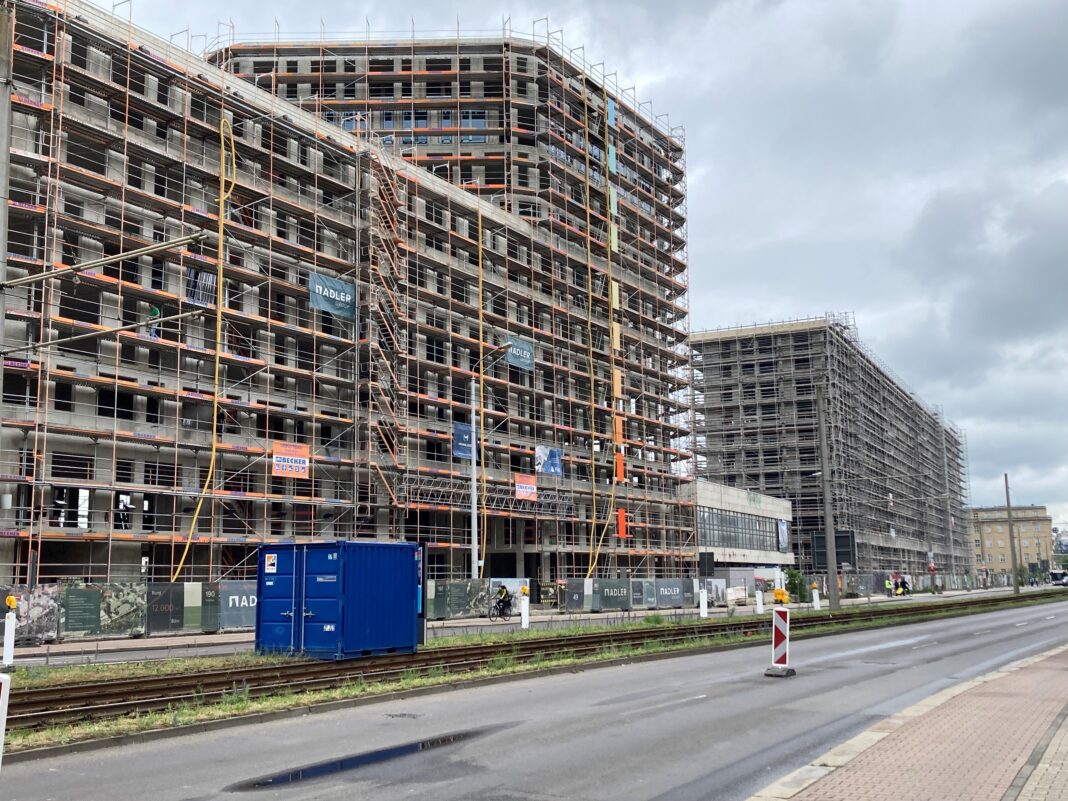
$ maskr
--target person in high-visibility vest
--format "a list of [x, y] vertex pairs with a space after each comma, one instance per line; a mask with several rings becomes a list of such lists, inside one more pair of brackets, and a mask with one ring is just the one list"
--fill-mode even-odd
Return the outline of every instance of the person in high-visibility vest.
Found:
[[887, 577], [884, 583], [887, 597], [892, 597], [893, 593], [893, 584], [890, 578]]

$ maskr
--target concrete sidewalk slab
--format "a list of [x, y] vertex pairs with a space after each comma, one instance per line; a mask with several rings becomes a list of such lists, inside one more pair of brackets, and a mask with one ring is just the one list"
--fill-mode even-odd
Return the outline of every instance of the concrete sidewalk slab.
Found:
[[1054, 801], [1068, 797], [1068, 646], [1063, 646], [943, 690], [881, 722], [761, 791], [749, 801], [1005, 801]]

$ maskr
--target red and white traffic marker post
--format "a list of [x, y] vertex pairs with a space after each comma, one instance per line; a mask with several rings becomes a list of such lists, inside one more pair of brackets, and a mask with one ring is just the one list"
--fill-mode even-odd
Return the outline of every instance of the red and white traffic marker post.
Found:
[[796, 675], [796, 671], [789, 667], [789, 625], [790, 617], [789, 608], [778, 606], [772, 609], [772, 665], [764, 671], [764, 676], [775, 677], [790, 677]]

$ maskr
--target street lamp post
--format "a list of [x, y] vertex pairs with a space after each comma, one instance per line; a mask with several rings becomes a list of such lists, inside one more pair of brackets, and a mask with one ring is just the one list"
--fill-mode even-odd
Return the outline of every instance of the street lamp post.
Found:
[[828, 438], [826, 427], [825, 397], [823, 387], [817, 386], [817, 420], [819, 433], [822, 480], [823, 513], [825, 546], [825, 557], [827, 565], [827, 588], [829, 608], [833, 611], [840, 608], [835, 530]]
[[[479, 377], [484, 369], [484, 359], [506, 346], [498, 346], [486, 351], [485, 346], [482, 306], [485, 302], [483, 272], [483, 218], [482, 199], [478, 198], [477, 210], [479, 335], [479, 358], [476, 363], [476, 369], [471, 381], [471, 421], [470, 451], [471, 459], [470, 484], [470, 496], [472, 540], [471, 549], [472, 556], [471, 573], [472, 579], [479, 579], [481, 575], [479, 561], [478, 480], [478, 469], [477, 465], [478, 451], [476, 443], [481, 444], [481, 418], [478, 399]], [[477, 182], [465, 181], [461, 186], [466, 187]], [[451, 181], [451, 168], [447, 172]]]
[[476, 443], [481, 443], [481, 425], [479, 399], [479, 376], [485, 368], [485, 360], [490, 356], [498, 353], [509, 346], [510, 340], [502, 344], [486, 350], [483, 356], [477, 360], [470, 382], [470, 422], [471, 430], [469, 442], [471, 459], [469, 476], [470, 484], [471, 544], [471, 579], [480, 578], [479, 543], [478, 474], [478, 449]]
[[470, 435], [469, 439], [470, 455], [470, 504], [471, 526], [471, 578], [477, 580], [479, 576], [479, 531], [478, 508], [477, 473], [477, 455], [475, 443], [478, 409], [478, 379], [473, 374], [470, 383]]
[[1014, 524], [1013, 520], [1008, 476], [1006, 472], [1004, 478], [1007, 520], [1008, 524], [1009, 548], [1011, 556], [1011, 564], [1013, 588], [1014, 595], [1019, 595], [1020, 590], [1017, 555], [1015, 543]]

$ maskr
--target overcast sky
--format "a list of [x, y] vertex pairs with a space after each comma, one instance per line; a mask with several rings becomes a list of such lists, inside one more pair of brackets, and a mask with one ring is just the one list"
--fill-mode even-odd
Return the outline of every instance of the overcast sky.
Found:
[[1068, 526], [1068, 3], [1063, 0], [745, 0], [697, 2], [609, 0], [532, 2], [292, 0], [186, 0], [182, 3], [133, 0], [133, 22], [165, 37], [183, 29], [216, 37], [222, 14], [242, 39], [279, 29], [317, 39], [322, 21], [329, 35], [372, 30], [419, 30], [500, 30], [505, 16], [516, 31], [531, 31], [533, 19], [547, 17], [569, 47], [584, 45], [587, 60], [600, 63], [687, 130], [692, 328], [705, 328], [853, 311], [861, 338], [931, 405], [938, 406], [968, 434], [972, 498], [977, 505], [1003, 503], [1001, 473], [1010, 473], [1014, 503], [1050, 505], [1056, 524]]

